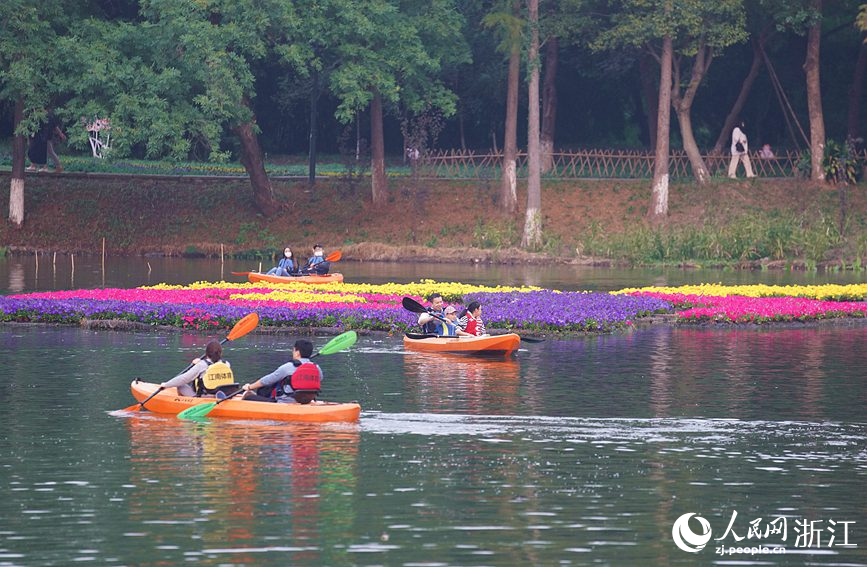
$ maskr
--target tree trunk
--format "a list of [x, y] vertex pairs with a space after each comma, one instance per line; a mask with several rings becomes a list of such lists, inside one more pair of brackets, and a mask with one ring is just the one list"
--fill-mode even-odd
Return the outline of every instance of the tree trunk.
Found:
[[512, 49], [509, 60], [507, 87], [507, 98], [504, 139], [503, 144], [504, 150], [500, 194], [500, 207], [503, 212], [510, 215], [517, 211], [516, 169], [517, 153], [517, 130], [518, 96], [520, 69], [520, 45]]
[[554, 164], [553, 155], [557, 108], [557, 95], [556, 80], [558, 65], [559, 43], [557, 37], [551, 37], [547, 40], [545, 60], [544, 80], [542, 88], [542, 116], [540, 149], [541, 147], [541, 173], [546, 173], [552, 170]]
[[[277, 209], [270, 180], [265, 170], [263, 154], [255, 130], [255, 114], [250, 121], [238, 124], [233, 127], [233, 132], [238, 136], [241, 146], [241, 153], [240, 158], [249, 176], [253, 193], [254, 202], [258, 210], [267, 217], [275, 213]], [[245, 100], [241, 103], [249, 107], [249, 103]]]
[[310, 109], [309, 151], [308, 156], [308, 183], [311, 188], [315, 186], [317, 149], [318, 103], [320, 92], [319, 88], [318, 73], [314, 72], [311, 86]]
[[672, 64], [672, 40], [670, 35], [663, 38], [662, 49], [660, 56], [660, 75], [657, 116], [657, 131], [652, 188], [652, 200], [648, 215], [649, 219], [655, 223], [662, 222], [667, 218], [668, 210], [669, 180], [669, 143], [670, 117], [672, 82], [671, 74]]
[[540, 132], [540, 111], [539, 107], [540, 87], [540, 74], [538, 62], [539, 54], [538, 11], [539, 0], [528, 0], [529, 14], [529, 23], [531, 30], [531, 38], [528, 55], [529, 74], [528, 119], [528, 190], [526, 216], [522, 243], [522, 247], [530, 249], [539, 249], [542, 245], [541, 179]]
[[384, 204], [388, 201], [387, 181], [385, 167], [383, 121], [383, 111], [381, 94], [377, 91], [373, 95], [370, 106], [371, 118], [371, 165], [372, 199], [374, 204]]
[[459, 134], [461, 147], [462, 151], [466, 151], [465, 125], [463, 106], [459, 99], [458, 104], [458, 114]]
[[738, 121], [749, 94], [763, 64], [763, 56], [762, 54], [766, 37], [764, 34], [760, 34], [752, 43], [753, 49], [753, 57], [750, 69], [743, 82], [738, 96], [726, 118], [721, 131], [711, 151], [712, 155], [718, 155], [723, 153], [723, 148], [730, 144], [731, 134]]
[[[22, 228], [24, 220], [24, 203], [25, 169], [26, 137], [21, 135], [15, 135], [13, 139], [12, 166], [9, 206], [9, 220], [17, 228]], [[19, 97], [16, 102], [14, 110], [14, 125], [13, 132], [17, 130], [23, 118], [24, 104], [24, 97]]]
[[825, 145], [825, 130], [821, 96], [820, 73], [820, 49], [822, 0], [811, 0], [811, 7], [819, 16], [819, 20], [808, 30], [807, 52], [804, 67], [806, 74], [806, 80], [810, 129], [811, 165], [811, 178], [815, 181], [825, 181], [825, 176], [823, 164]]
[[675, 75], [672, 90], [672, 104], [675, 109], [678, 119], [683, 145], [690, 163], [694, 178], [700, 184], [705, 184], [709, 181], [710, 175], [695, 140], [691, 124], [691, 107], [698, 89], [710, 65], [712, 58], [710, 50], [702, 44], [694, 57], [690, 80], [686, 90], [681, 97], [680, 90], [680, 74], [679, 63], [675, 63], [674, 68]]
[[641, 86], [642, 97], [647, 121], [648, 141], [651, 151], [655, 150], [657, 135], [658, 104], [658, 88], [655, 84], [655, 79], [653, 75], [655, 68], [650, 54], [644, 53], [639, 60], [639, 71]]
[[862, 40], [853, 75], [853, 81], [849, 90], [847, 132], [847, 138], [853, 140], [861, 137], [860, 112], [860, 108], [863, 95], [863, 90], [865, 75], [865, 70], [867, 70], [867, 44], [863, 40], [867, 39], [862, 33]]

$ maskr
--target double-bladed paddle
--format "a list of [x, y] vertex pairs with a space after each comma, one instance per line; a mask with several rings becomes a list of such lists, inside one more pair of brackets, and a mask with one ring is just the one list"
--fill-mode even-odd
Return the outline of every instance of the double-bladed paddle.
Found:
[[[221, 345], [228, 341], [232, 341], [245, 335], [251, 331], [258, 325], [259, 319], [258, 314], [254, 312], [247, 315], [237, 322], [226, 337], [220, 341]], [[156, 391], [141, 402], [125, 408], [124, 411], [137, 411], [143, 409], [147, 402], [165, 389], [161, 386]], [[182, 374], [194, 366], [192, 362], [191, 364], [178, 374]]]
[[[316, 353], [310, 357], [311, 359], [317, 356], [333, 354], [351, 347], [357, 340], [357, 335], [355, 331], [347, 331], [335, 337], [331, 340]], [[210, 402], [193, 406], [184, 410], [177, 415], [178, 418], [184, 419], [205, 417], [219, 404], [234, 397], [243, 391], [243, 389], [239, 389], [226, 397], [214, 402]]]
[[[402, 300], [402, 306], [409, 311], [416, 313], [427, 313], [441, 321], [446, 321], [443, 317], [431, 312], [424, 306], [417, 301], [409, 297], [404, 297]], [[527, 337], [522, 336], [520, 340], [532, 343], [535, 342], [542, 342], [546, 339]], [[410, 336], [410, 333], [406, 333], [409, 338], [430, 338], [427, 336]]]

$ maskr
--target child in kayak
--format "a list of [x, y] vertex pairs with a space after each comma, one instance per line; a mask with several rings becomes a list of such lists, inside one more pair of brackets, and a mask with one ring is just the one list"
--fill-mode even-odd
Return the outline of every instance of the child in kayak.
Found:
[[245, 384], [242, 388], [245, 392], [243, 400], [285, 403], [296, 403], [307, 404], [314, 400], [319, 393], [323, 374], [321, 368], [310, 360], [313, 349], [313, 343], [306, 339], [299, 339], [294, 344], [292, 360], [282, 365], [269, 374], [252, 383]]
[[283, 258], [279, 261], [277, 266], [273, 268], [266, 273], [267, 275], [286, 276], [290, 276], [292, 272], [296, 271], [297, 267], [293, 258], [291, 249], [288, 245], [283, 252]]
[[229, 362], [222, 359], [222, 345], [217, 341], [210, 341], [206, 347], [206, 357], [202, 359], [194, 359], [192, 368], [166, 382], [159, 384], [164, 388], [178, 387], [178, 395], [192, 397], [212, 397], [219, 391], [229, 394], [236, 391], [238, 384], [234, 382], [234, 378]]
[[471, 301], [467, 307], [466, 313], [459, 319], [458, 324], [467, 334], [474, 336], [479, 336], [486, 335], [486, 329], [481, 319], [481, 304], [477, 301]]
[[445, 319], [444, 323], [445, 331], [443, 336], [473, 336], [461, 329], [458, 325], [457, 311], [454, 306], [448, 305], [444, 310], [444, 315]]

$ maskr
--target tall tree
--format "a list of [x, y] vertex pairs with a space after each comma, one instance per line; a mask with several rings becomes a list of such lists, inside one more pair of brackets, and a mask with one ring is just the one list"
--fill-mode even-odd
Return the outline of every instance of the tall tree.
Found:
[[53, 94], [57, 92], [56, 76], [59, 70], [56, 58], [52, 57], [59, 35], [64, 33], [64, 17], [75, 18], [75, 5], [66, 5], [60, 0], [33, 3], [20, 0], [8, 0], [0, 3], [0, 101], [10, 102], [14, 109], [13, 165], [10, 185], [9, 220], [15, 227], [22, 227], [25, 220], [25, 160], [27, 137], [37, 131], [46, 117], [46, 111]]
[[544, 64], [544, 77], [542, 91], [542, 110], [541, 139], [541, 167], [542, 173], [548, 173], [553, 167], [553, 157], [557, 109], [557, 88], [556, 83], [559, 52], [559, 40], [555, 35], [546, 39], [546, 46]]
[[808, 31], [806, 57], [804, 65], [806, 79], [810, 133], [811, 161], [811, 179], [818, 181], [825, 181], [825, 175], [823, 163], [826, 139], [825, 134], [824, 115], [822, 105], [820, 74], [820, 57], [822, 0], [810, 0], [810, 7], [814, 14], [814, 20]]
[[847, 138], [853, 140], [857, 139], [861, 137], [861, 102], [863, 95], [865, 76], [865, 71], [867, 71], [867, 35], [862, 33], [862, 39], [853, 73], [853, 78], [849, 90], [848, 114], [847, 119]]
[[524, 22], [520, 16], [520, 0], [511, 0], [508, 8], [500, 7], [485, 17], [484, 22], [487, 27], [497, 29], [501, 39], [498, 50], [508, 53], [508, 66], [505, 126], [501, 174], [499, 206], [505, 214], [514, 214], [517, 210], [517, 141], [518, 95], [520, 79], [520, 64]]
[[430, 108], [440, 109], [446, 117], [455, 113], [455, 96], [443, 83], [441, 73], [444, 61], [466, 60], [469, 56], [460, 34], [462, 18], [451, 0], [420, 1], [374, 0], [358, 3], [348, 0], [329, 0], [332, 11], [331, 27], [340, 40], [335, 43], [341, 59], [331, 74], [330, 88], [340, 101], [336, 113], [339, 120], [350, 123], [357, 111], [370, 105], [371, 117], [371, 146], [372, 198], [375, 203], [385, 202], [388, 197], [384, 154], [383, 115], [387, 104], [400, 104], [412, 111], [420, 111]]
[[[694, 137], [691, 118], [692, 104], [716, 51], [746, 38], [742, 0], [609, 0], [609, 12], [599, 19], [600, 31], [592, 46], [596, 49], [613, 49], [627, 46], [648, 48], [662, 67], [668, 65], [673, 67], [673, 83], [666, 79], [672, 69], [661, 69], [657, 131], [656, 160], [650, 216], [656, 219], [667, 215], [668, 183], [668, 140], [663, 142], [664, 147], [660, 147], [661, 137], [668, 137], [670, 113], [662, 111], [662, 100], [670, 101], [677, 115], [683, 144], [690, 162], [694, 176], [699, 183], [707, 182], [709, 175]], [[681, 81], [683, 63], [691, 68], [688, 81]], [[666, 64], [669, 46], [672, 59]]]
[[529, 77], [528, 86], [528, 190], [526, 214], [522, 242], [522, 247], [532, 249], [539, 249], [542, 245], [541, 173], [539, 89], [540, 85], [539, 38], [539, 0], [528, 0], [528, 23], [530, 30], [530, 43], [528, 53], [528, 73]]
[[663, 36], [659, 57], [660, 65], [660, 74], [657, 119], [657, 134], [655, 146], [654, 170], [652, 184], [651, 204], [647, 217], [654, 223], [662, 222], [667, 218], [668, 212], [669, 189], [670, 135], [670, 119], [673, 51], [672, 40], [670, 36]]

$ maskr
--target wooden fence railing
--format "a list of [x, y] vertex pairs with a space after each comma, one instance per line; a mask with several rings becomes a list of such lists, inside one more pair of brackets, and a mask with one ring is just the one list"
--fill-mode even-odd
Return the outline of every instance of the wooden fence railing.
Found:
[[[634, 179], [651, 178], [653, 174], [654, 154], [644, 151], [612, 150], [582, 150], [571, 152], [557, 152], [553, 154], [553, 169], [543, 176], [549, 178], [595, 178]], [[422, 157], [420, 161], [419, 174], [426, 177], [461, 179], [494, 179], [500, 176], [502, 153], [477, 153], [473, 151], [462, 151], [449, 150], [434, 152]], [[787, 152], [772, 158], [760, 158], [754, 153], [750, 156], [755, 175], [762, 177], [796, 177], [798, 173], [797, 166], [800, 156], [798, 152]], [[669, 172], [672, 178], [683, 178], [692, 176], [692, 169], [684, 151], [671, 152]], [[703, 160], [713, 176], [726, 176], [731, 155], [704, 155]], [[517, 160], [517, 174], [519, 178], [527, 178], [527, 153], [519, 153]], [[743, 166], [739, 166], [738, 175], [744, 177]], [[867, 150], [863, 157], [867, 160]]]

